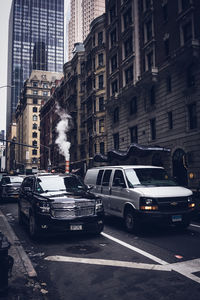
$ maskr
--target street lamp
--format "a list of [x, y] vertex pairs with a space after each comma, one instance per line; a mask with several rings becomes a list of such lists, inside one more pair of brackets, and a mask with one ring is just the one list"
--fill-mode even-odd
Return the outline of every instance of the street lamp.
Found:
[[48, 149], [48, 167], [51, 167], [51, 160], [50, 153], [51, 147], [44, 145], [40, 143], [40, 147], [41, 146], [47, 149]]
[[14, 88], [16, 86], [12, 85], [2, 85], [4, 86], [0, 86], [0, 88], [6, 88], [4, 87]]

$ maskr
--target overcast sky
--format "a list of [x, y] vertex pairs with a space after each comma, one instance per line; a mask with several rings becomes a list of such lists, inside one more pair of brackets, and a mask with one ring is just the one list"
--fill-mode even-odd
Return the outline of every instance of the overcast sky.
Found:
[[[0, 87], [7, 84], [7, 62], [8, 42], [8, 25], [10, 10], [12, 0], [1, 0], [0, 11], [0, 35], [1, 39], [0, 56]], [[5, 88], [0, 88], [0, 130], [5, 130], [6, 126], [6, 101], [7, 89]], [[70, 0], [65, 0], [65, 8], [68, 8]], [[65, 16], [66, 14], [66, 9], [65, 11]]]

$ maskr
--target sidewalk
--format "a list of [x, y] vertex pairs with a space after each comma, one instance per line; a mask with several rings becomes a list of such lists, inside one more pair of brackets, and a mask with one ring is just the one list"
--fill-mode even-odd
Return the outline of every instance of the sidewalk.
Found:
[[37, 281], [37, 274], [29, 258], [21, 245], [19, 240], [12, 229], [6, 218], [0, 208], [0, 230], [6, 237], [11, 244], [8, 254], [13, 257], [14, 261], [11, 278], [9, 278], [8, 289], [7, 295], [3, 296], [0, 295], [0, 299], [11, 300], [42, 300], [47, 299], [48, 295], [43, 294], [45, 291], [40, 285]]

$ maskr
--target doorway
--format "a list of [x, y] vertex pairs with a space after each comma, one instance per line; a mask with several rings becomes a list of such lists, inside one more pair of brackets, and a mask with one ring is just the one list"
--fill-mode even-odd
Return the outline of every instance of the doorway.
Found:
[[187, 186], [188, 184], [187, 172], [187, 168], [185, 158], [186, 154], [185, 153], [182, 149], [178, 148], [174, 153], [172, 158], [173, 170], [173, 177], [175, 177], [179, 185], [183, 186]]

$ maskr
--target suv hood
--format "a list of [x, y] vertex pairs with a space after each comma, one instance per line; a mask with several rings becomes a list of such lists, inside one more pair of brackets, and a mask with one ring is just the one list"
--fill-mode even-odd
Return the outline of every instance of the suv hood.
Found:
[[95, 200], [96, 197], [92, 194], [86, 192], [78, 193], [69, 193], [69, 194], [65, 191], [62, 191], [58, 192], [48, 192], [41, 195], [50, 200], [50, 201], [55, 202], [63, 203], [68, 202], [73, 203], [81, 201], [88, 201]]
[[156, 187], [137, 187], [133, 190], [142, 196], [147, 197], [157, 198], [161, 197], [185, 197], [190, 196], [193, 194], [192, 191], [186, 188], [180, 186], [176, 186], [160, 187], [154, 186]]

